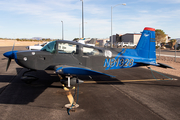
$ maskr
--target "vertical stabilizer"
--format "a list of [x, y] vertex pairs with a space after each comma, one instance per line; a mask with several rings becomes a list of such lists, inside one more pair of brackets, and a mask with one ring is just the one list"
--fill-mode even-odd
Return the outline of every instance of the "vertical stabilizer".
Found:
[[143, 31], [137, 46], [136, 49], [137, 53], [140, 57], [147, 58], [151, 60], [156, 60], [156, 55], [155, 40], [155, 30], [154, 28], [146, 27], [145, 27]]

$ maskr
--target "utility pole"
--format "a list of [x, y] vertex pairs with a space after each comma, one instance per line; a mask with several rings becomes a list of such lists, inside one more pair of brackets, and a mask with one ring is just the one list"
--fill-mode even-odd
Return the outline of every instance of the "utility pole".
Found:
[[84, 21], [83, 8], [83, 0], [79, 0], [82, 1], [82, 38], [84, 38]]
[[62, 40], [64, 40], [64, 36], [63, 25], [63, 21], [61, 21], [62, 23]]
[[112, 12], [113, 8], [119, 5], [127, 6], [126, 5], [126, 3], [122, 3], [124, 4], [118, 4], [114, 6], [111, 6], [111, 38], [110, 36], [111, 42], [111, 47], [113, 47], [113, 38], [112, 33], [113, 35], [112, 30], [113, 30], [112, 25], [112, 18], [113, 20], [112, 16]]

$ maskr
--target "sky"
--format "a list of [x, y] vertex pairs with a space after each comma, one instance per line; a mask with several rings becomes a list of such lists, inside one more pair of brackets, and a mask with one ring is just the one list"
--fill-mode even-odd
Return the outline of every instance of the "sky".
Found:
[[[112, 12], [112, 29], [113, 34], [138, 33], [142, 32], [145, 27], [150, 27], [163, 30], [167, 34], [172, 38], [180, 38], [180, 0], [83, 0], [84, 10], [84, 38], [108, 38], [111, 34], [111, 7], [113, 7]], [[55, 39], [62, 39], [62, 22], [63, 20], [64, 34], [64, 40], [72, 40], [76, 38], [82, 37], [82, 1], [78, 0], [0, 0], [0, 38], [26, 38], [39, 37]], [[121, 4], [126, 3], [126, 6]]]

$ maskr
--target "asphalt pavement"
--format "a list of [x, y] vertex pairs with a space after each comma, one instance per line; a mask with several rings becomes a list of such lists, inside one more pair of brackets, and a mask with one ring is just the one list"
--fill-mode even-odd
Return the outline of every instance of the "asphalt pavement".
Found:
[[[59, 77], [52, 70], [40, 71], [33, 72], [30, 74], [35, 74], [40, 79], [30, 84], [26, 84], [20, 79], [22, 75], [27, 69], [23, 68], [19, 66], [13, 60], [7, 72], [5, 71], [7, 63], [7, 59], [2, 55], [5, 52], [13, 49], [10, 47], [0, 47], [0, 116], [0, 120], [60, 120], [67, 120], [71, 119], [78, 120], [110, 120], [108, 119], [115, 120], [162, 120], [160, 119], [176, 120], [180, 119], [180, 81], [179, 77], [166, 74], [166, 76], [178, 79], [177, 81], [171, 80], [159, 81], [155, 80], [150, 70], [143, 68], [135, 68], [116, 70], [104, 71], [107, 73], [116, 76], [116, 78], [94, 77], [93, 79], [96, 81], [119, 81], [112, 83], [85, 83], [80, 85], [79, 88], [78, 104], [81, 105], [73, 112], [72, 110], [68, 116], [67, 109], [63, 106], [69, 102], [67, 96], [66, 97], [67, 92], [63, 90], [61, 83], [59, 81]], [[164, 76], [154, 73], [155, 78], [160, 80]], [[15, 50], [25, 50], [25, 47], [15, 47]], [[92, 81], [91, 79], [86, 77], [81, 77], [86, 81]], [[143, 81], [138, 82], [138, 80], [147, 80], [149, 79], [153, 79], [156, 81]], [[128, 80], [132, 80], [135, 82], [128, 82]], [[125, 81], [127, 82], [120, 82]]]

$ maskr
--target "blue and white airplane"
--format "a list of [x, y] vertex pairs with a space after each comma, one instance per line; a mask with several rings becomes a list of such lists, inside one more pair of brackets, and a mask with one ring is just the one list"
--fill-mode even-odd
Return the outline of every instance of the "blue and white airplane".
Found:
[[[96, 75], [104, 75], [112, 77], [114, 76], [100, 72], [103, 70], [108, 70], [128, 68], [142, 66], [146, 66], [151, 65], [159, 67], [168, 68], [173, 68], [169, 66], [161, 63], [156, 63], [156, 59], [155, 36], [155, 29], [153, 28], [145, 27], [142, 33], [141, 37], [137, 46], [135, 49], [117, 48], [100, 48], [79, 43], [71, 41], [60, 40], [51, 42], [45, 46], [41, 50], [27, 51], [11, 51], [4, 53], [4, 56], [8, 58], [7, 70], [10, 64], [11, 59], [15, 59], [16, 63], [21, 66], [28, 69], [33, 70], [44, 70], [50, 67], [53, 67], [57, 74], [61, 75], [63, 79], [60, 81], [68, 87], [73, 86], [77, 81], [78, 76], [81, 75], [91, 76]], [[79, 82], [83, 82], [80, 79]]]

